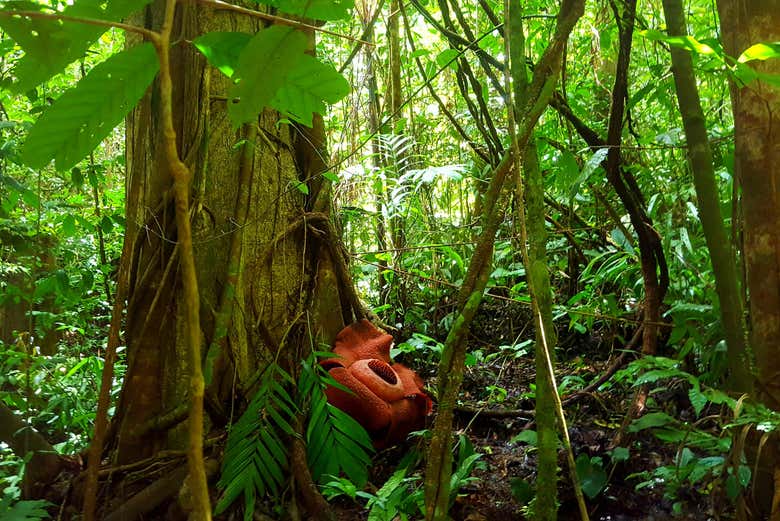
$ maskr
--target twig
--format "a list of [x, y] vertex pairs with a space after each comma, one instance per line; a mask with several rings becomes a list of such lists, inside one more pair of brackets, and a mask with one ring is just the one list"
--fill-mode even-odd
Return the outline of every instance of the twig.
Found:
[[205, 5], [207, 5], [219, 10], [226, 10], [269, 21], [299, 29], [304, 29], [312, 31], [316, 31], [339, 38], [355, 42], [364, 45], [373, 46], [374, 44], [346, 35], [327, 30], [320, 27], [291, 19], [265, 13], [255, 10], [229, 4], [220, 0], [189, 0]]
[[57, 13], [45, 13], [36, 11], [20, 10], [4, 11], [0, 10], [0, 16], [5, 17], [22, 17], [42, 19], [70, 22], [109, 28], [115, 28], [134, 33], [139, 34], [153, 41], [159, 35], [153, 31], [140, 27], [128, 24], [103, 20], [70, 16]]

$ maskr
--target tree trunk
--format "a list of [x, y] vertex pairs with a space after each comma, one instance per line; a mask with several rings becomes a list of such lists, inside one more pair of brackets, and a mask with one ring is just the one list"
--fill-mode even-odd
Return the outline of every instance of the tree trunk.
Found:
[[[557, 520], [557, 486], [558, 436], [556, 430], [555, 401], [553, 393], [557, 392], [548, 372], [545, 348], [553, 361], [556, 336], [552, 315], [552, 303], [549, 274], [546, 256], [547, 233], [545, 228], [544, 187], [535, 137], [531, 135], [522, 157], [523, 176], [517, 174], [516, 205], [518, 212], [523, 212], [521, 205], [525, 205], [528, 248], [528, 263], [526, 267], [526, 277], [540, 313], [543, 327], [535, 326], [535, 338], [536, 354], [535, 358], [536, 378], [535, 416], [538, 436], [537, 444], [538, 456], [535, 509], [534, 514], [538, 520]], [[508, 30], [505, 34], [509, 41], [510, 57], [514, 102], [516, 107], [524, 107], [528, 102], [528, 77], [526, 67], [526, 49], [521, 7], [508, 1], [509, 10], [506, 17]], [[517, 222], [522, 223], [523, 217], [518, 215]]]
[[[728, 348], [729, 374], [730, 387], [735, 390], [746, 391], [750, 384], [750, 361], [747, 357], [743, 321], [743, 305], [737, 277], [736, 260], [727, 235], [719, 205], [719, 199], [710, 146], [707, 135], [706, 122], [699, 97], [691, 56], [688, 50], [671, 46], [672, 63], [678, 101], [687, 139], [688, 153], [698, 200], [698, 206], [707, 246], [711, 256], [717, 291], [720, 302], [720, 313]], [[664, 0], [663, 4], [669, 36], [685, 36], [687, 32], [681, 0]]]
[[[780, 359], [777, 355], [777, 347], [780, 343], [780, 146], [780, 89], [757, 79], [747, 84], [732, 82], [731, 89], [735, 131], [735, 180], [742, 188], [741, 207], [744, 219], [743, 254], [747, 276], [749, 327], [748, 335], [756, 363], [755, 395], [767, 406], [780, 411]], [[780, 41], [780, 0], [753, 2], [746, 0], [719, 0], [718, 4], [725, 52], [735, 58], [754, 43]], [[757, 489], [754, 496], [761, 499], [758, 515], [767, 515], [771, 509], [772, 483], [776, 492], [780, 490], [778, 481], [780, 466], [776, 441], [771, 441], [760, 454], [762, 459], [759, 472], [753, 476]], [[737, 70], [744, 80], [747, 72], [780, 75], [780, 61], [776, 59], [738, 64]], [[780, 512], [774, 511], [770, 519], [780, 519]]]
[[[315, 341], [329, 344], [344, 324], [353, 320], [353, 310], [343, 307], [339, 287], [344, 281], [333, 268], [333, 255], [341, 255], [337, 239], [320, 223], [329, 210], [330, 187], [319, 176], [325, 169], [322, 118], [315, 117], [313, 129], [278, 124], [279, 114], [267, 109], [260, 115], [257, 125], [235, 130], [227, 116], [229, 80], [211, 67], [191, 45], [176, 45], [171, 49], [174, 119], [180, 157], [192, 171], [191, 218], [196, 269], [199, 288], [202, 344], [217, 348], [205, 363], [211, 381], [206, 390], [205, 431], [224, 426], [240, 410], [244, 399], [251, 396], [253, 377], [282, 349], [281, 361], [293, 360], [290, 365], [319, 346], [308, 342], [310, 332]], [[149, 457], [164, 449], [183, 449], [187, 442], [188, 363], [185, 335], [185, 318], [170, 176], [163, 152], [155, 88], [151, 90], [127, 119], [127, 240], [133, 245], [126, 322], [127, 370], [115, 417], [110, 441], [116, 463], [125, 464]], [[256, 31], [262, 28], [258, 20], [185, 2], [179, 6], [172, 41], [184, 41], [209, 31]], [[162, 20], [162, 2], [155, 2], [135, 22], [157, 30]], [[224, 331], [218, 331], [220, 312], [231, 308]], [[301, 180], [308, 183], [308, 196], [295, 188]], [[128, 35], [128, 44], [138, 43], [135, 36]], [[246, 139], [243, 148], [235, 145]]]
[[22, 489], [23, 497], [30, 498], [39, 498], [56, 478], [65, 465], [65, 461], [42, 435], [0, 401], [0, 440], [10, 448], [16, 456], [23, 459], [30, 455], [26, 463]]

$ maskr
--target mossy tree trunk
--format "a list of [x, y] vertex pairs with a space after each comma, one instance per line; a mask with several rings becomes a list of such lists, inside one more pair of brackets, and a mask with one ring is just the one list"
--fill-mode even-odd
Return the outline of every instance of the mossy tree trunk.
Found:
[[[210, 384], [206, 390], [206, 431], [226, 424], [252, 390], [252, 377], [283, 348], [280, 360], [294, 362], [309, 351], [308, 332], [328, 344], [345, 322], [352, 321], [352, 310], [343, 306], [331, 257], [341, 252], [329, 246], [334, 238], [314, 232], [329, 211], [329, 189], [317, 175], [324, 171], [322, 121], [316, 117], [313, 130], [278, 124], [279, 114], [266, 109], [256, 124], [234, 129], [227, 115], [229, 80], [211, 67], [190, 45], [174, 45], [171, 52], [174, 118], [180, 156], [193, 173], [191, 223], [199, 289], [202, 345], [216, 347]], [[126, 320], [127, 372], [113, 424], [111, 443], [116, 463], [130, 463], [164, 450], [185, 448], [189, 373], [184, 328], [185, 318], [170, 177], [161, 144], [158, 101], [153, 88], [127, 119], [127, 241], [131, 241], [130, 280]], [[262, 27], [259, 20], [186, 2], [178, 8], [172, 41], [188, 40], [209, 31], [256, 31]], [[155, 2], [135, 22], [157, 29], [162, 19], [162, 2]], [[217, 331], [221, 311], [230, 309], [224, 331]], [[295, 188], [300, 180], [309, 183], [308, 196]]]
[[[540, 520], [557, 520], [557, 482], [558, 436], [556, 432], [555, 402], [553, 393], [557, 392], [548, 371], [545, 350], [553, 360], [556, 334], [552, 319], [552, 302], [549, 273], [546, 258], [547, 233], [545, 228], [544, 185], [540, 168], [535, 136], [531, 136], [522, 157], [523, 175], [517, 177], [518, 212], [522, 212], [524, 204], [528, 246], [528, 264], [525, 277], [532, 279], [529, 284], [541, 315], [542, 329], [535, 320], [536, 370], [536, 384], [535, 415], [538, 437], [537, 445], [538, 459], [534, 516]], [[513, 90], [515, 106], [522, 107], [528, 103], [528, 74], [526, 68], [525, 37], [522, 19], [523, 10], [519, 5], [508, 2], [507, 22]], [[522, 215], [517, 220], [523, 222]]]
[[[720, 305], [720, 312], [728, 350], [730, 388], [745, 391], [750, 387], [750, 361], [747, 356], [743, 313], [744, 307], [738, 281], [735, 255], [731, 247], [721, 213], [711, 149], [707, 135], [706, 121], [699, 96], [693, 69], [693, 62], [689, 51], [681, 48], [670, 47], [678, 102], [686, 135], [690, 165], [692, 170], [704, 235], [711, 258]], [[687, 36], [683, 5], [680, 0], [663, 0], [668, 36]]]

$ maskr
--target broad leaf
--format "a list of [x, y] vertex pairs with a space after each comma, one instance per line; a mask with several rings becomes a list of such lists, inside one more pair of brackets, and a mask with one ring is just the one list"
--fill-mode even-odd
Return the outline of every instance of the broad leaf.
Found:
[[655, 30], [644, 30], [639, 33], [650, 40], [666, 42], [670, 46], [689, 50], [700, 55], [716, 55], [719, 53], [709, 45], [701, 42], [692, 36], [669, 36], [665, 33]]
[[[70, 63], [83, 56], [87, 50], [108, 28], [99, 26], [49, 19], [7, 16], [0, 16], [0, 25], [17, 44], [24, 49], [25, 54], [16, 64], [13, 70], [16, 81], [10, 88], [16, 92], [24, 92], [29, 90], [60, 72]], [[150, 0], [80, 0], [67, 7], [60, 13], [65, 16], [110, 21], [118, 21], [146, 5]], [[10, 1], [2, 4], [2, 11], [34, 11], [51, 12], [51, 10], [42, 11], [43, 6], [28, 1]]]
[[350, 86], [346, 79], [331, 66], [324, 64], [313, 57], [308, 55], [302, 55], [299, 62], [289, 74], [285, 82], [271, 101], [270, 105], [291, 118], [307, 126], [311, 127], [313, 123], [312, 112], [324, 114], [326, 109], [324, 102], [334, 104], [349, 93]]
[[231, 97], [239, 98], [229, 105], [229, 114], [235, 125], [239, 125], [255, 120], [257, 116], [271, 101], [285, 82], [288, 76], [302, 58], [307, 45], [307, 40], [305, 34], [289, 27], [281, 26], [273, 26], [257, 33], [249, 42], [241, 53], [233, 78], [238, 82], [231, 90]]
[[354, 0], [255, 0], [261, 3], [275, 7], [282, 12], [306, 17], [321, 20], [333, 20], [345, 18], [349, 15], [349, 11], [354, 5]]
[[675, 419], [663, 412], [652, 412], [654, 413], [649, 413], [635, 420], [629, 425], [628, 430], [630, 432], [637, 432], [649, 428], [658, 427], [675, 422]]
[[22, 152], [22, 158], [31, 168], [44, 168], [53, 158], [59, 171], [65, 170], [73, 166], [97, 146], [119, 123], [141, 98], [156, 74], [159, 66], [152, 44], [146, 43], [114, 55], [90, 71], [88, 75], [59, 98], [40, 118], [31, 129]]
[[607, 483], [607, 475], [600, 462], [597, 458], [591, 459], [586, 453], [582, 453], [577, 457], [576, 464], [576, 470], [579, 478], [582, 491], [591, 499], [597, 496], [603, 489]]
[[228, 77], [232, 77], [235, 71], [241, 53], [252, 38], [252, 34], [240, 32], [210, 32], [196, 38], [193, 43], [198, 50], [206, 57], [210, 64], [219, 70]]
[[61, 171], [72, 167], [98, 145], [136, 104], [151, 83], [157, 72], [159, 65], [152, 44], [146, 43], [114, 55], [95, 67], [77, 85], [66, 92], [42, 115], [30, 131], [22, 152], [23, 161], [33, 168], [43, 168], [54, 158], [57, 169]]
[[773, 43], [761, 43], [753, 45], [744, 51], [738, 58], [738, 62], [743, 63], [754, 60], [765, 60], [773, 58], [780, 58], [780, 42]]
[[45, 507], [53, 506], [50, 502], [43, 500], [24, 500], [13, 503], [10, 498], [5, 497], [0, 500], [0, 518], [4, 521], [32, 521], [42, 519], [49, 519], [50, 516]]

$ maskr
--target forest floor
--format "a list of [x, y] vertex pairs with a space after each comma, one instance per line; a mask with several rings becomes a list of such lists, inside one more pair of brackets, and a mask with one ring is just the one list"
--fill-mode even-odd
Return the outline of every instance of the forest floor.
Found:
[[[626, 414], [634, 400], [636, 389], [627, 384], [610, 382], [569, 402], [564, 408], [575, 459], [585, 453], [592, 464], [585, 469], [592, 479], [604, 483], [601, 490], [586, 500], [591, 519], [604, 521], [723, 520], [734, 519], [734, 510], [717, 478], [708, 477], [698, 480], [699, 486], [690, 486], [685, 475], [674, 475], [682, 444], [665, 443], [646, 430], [625, 434]], [[532, 354], [519, 352], [490, 357], [491, 353], [500, 352], [500, 340], [483, 336], [477, 340], [483, 361], [467, 368], [456, 412], [454, 428], [457, 434], [466, 434], [479, 458], [468, 483], [462, 486], [450, 514], [455, 521], [500, 521], [512, 519], [533, 519], [533, 514], [517, 498], [532, 498], [537, 466], [534, 446], [533, 395], [535, 368]], [[564, 389], [563, 398], [599, 378], [611, 365], [620, 352], [611, 348], [604, 349], [606, 339], [589, 337], [562, 340], [556, 371], [558, 387]], [[649, 401], [678, 418], [695, 418], [684, 382], [668, 382], [662, 390], [653, 392]], [[559, 449], [559, 520], [576, 520], [580, 518], [570, 479], [565, 452]], [[379, 487], [389, 478], [400, 459], [410, 446], [386, 450], [375, 458], [371, 481]], [[351, 521], [367, 519], [367, 512], [354, 503], [336, 500], [340, 519]], [[435, 366], [421, 367], [415, 367], [429, 382], [435, 382]], [[612, 458], [615, 441], [620, 431], [624, 458]], [[487, 323], [485, 335], [496, 334]], [[656, 470], [663, 467], [670, 469], [665, 474]]]

